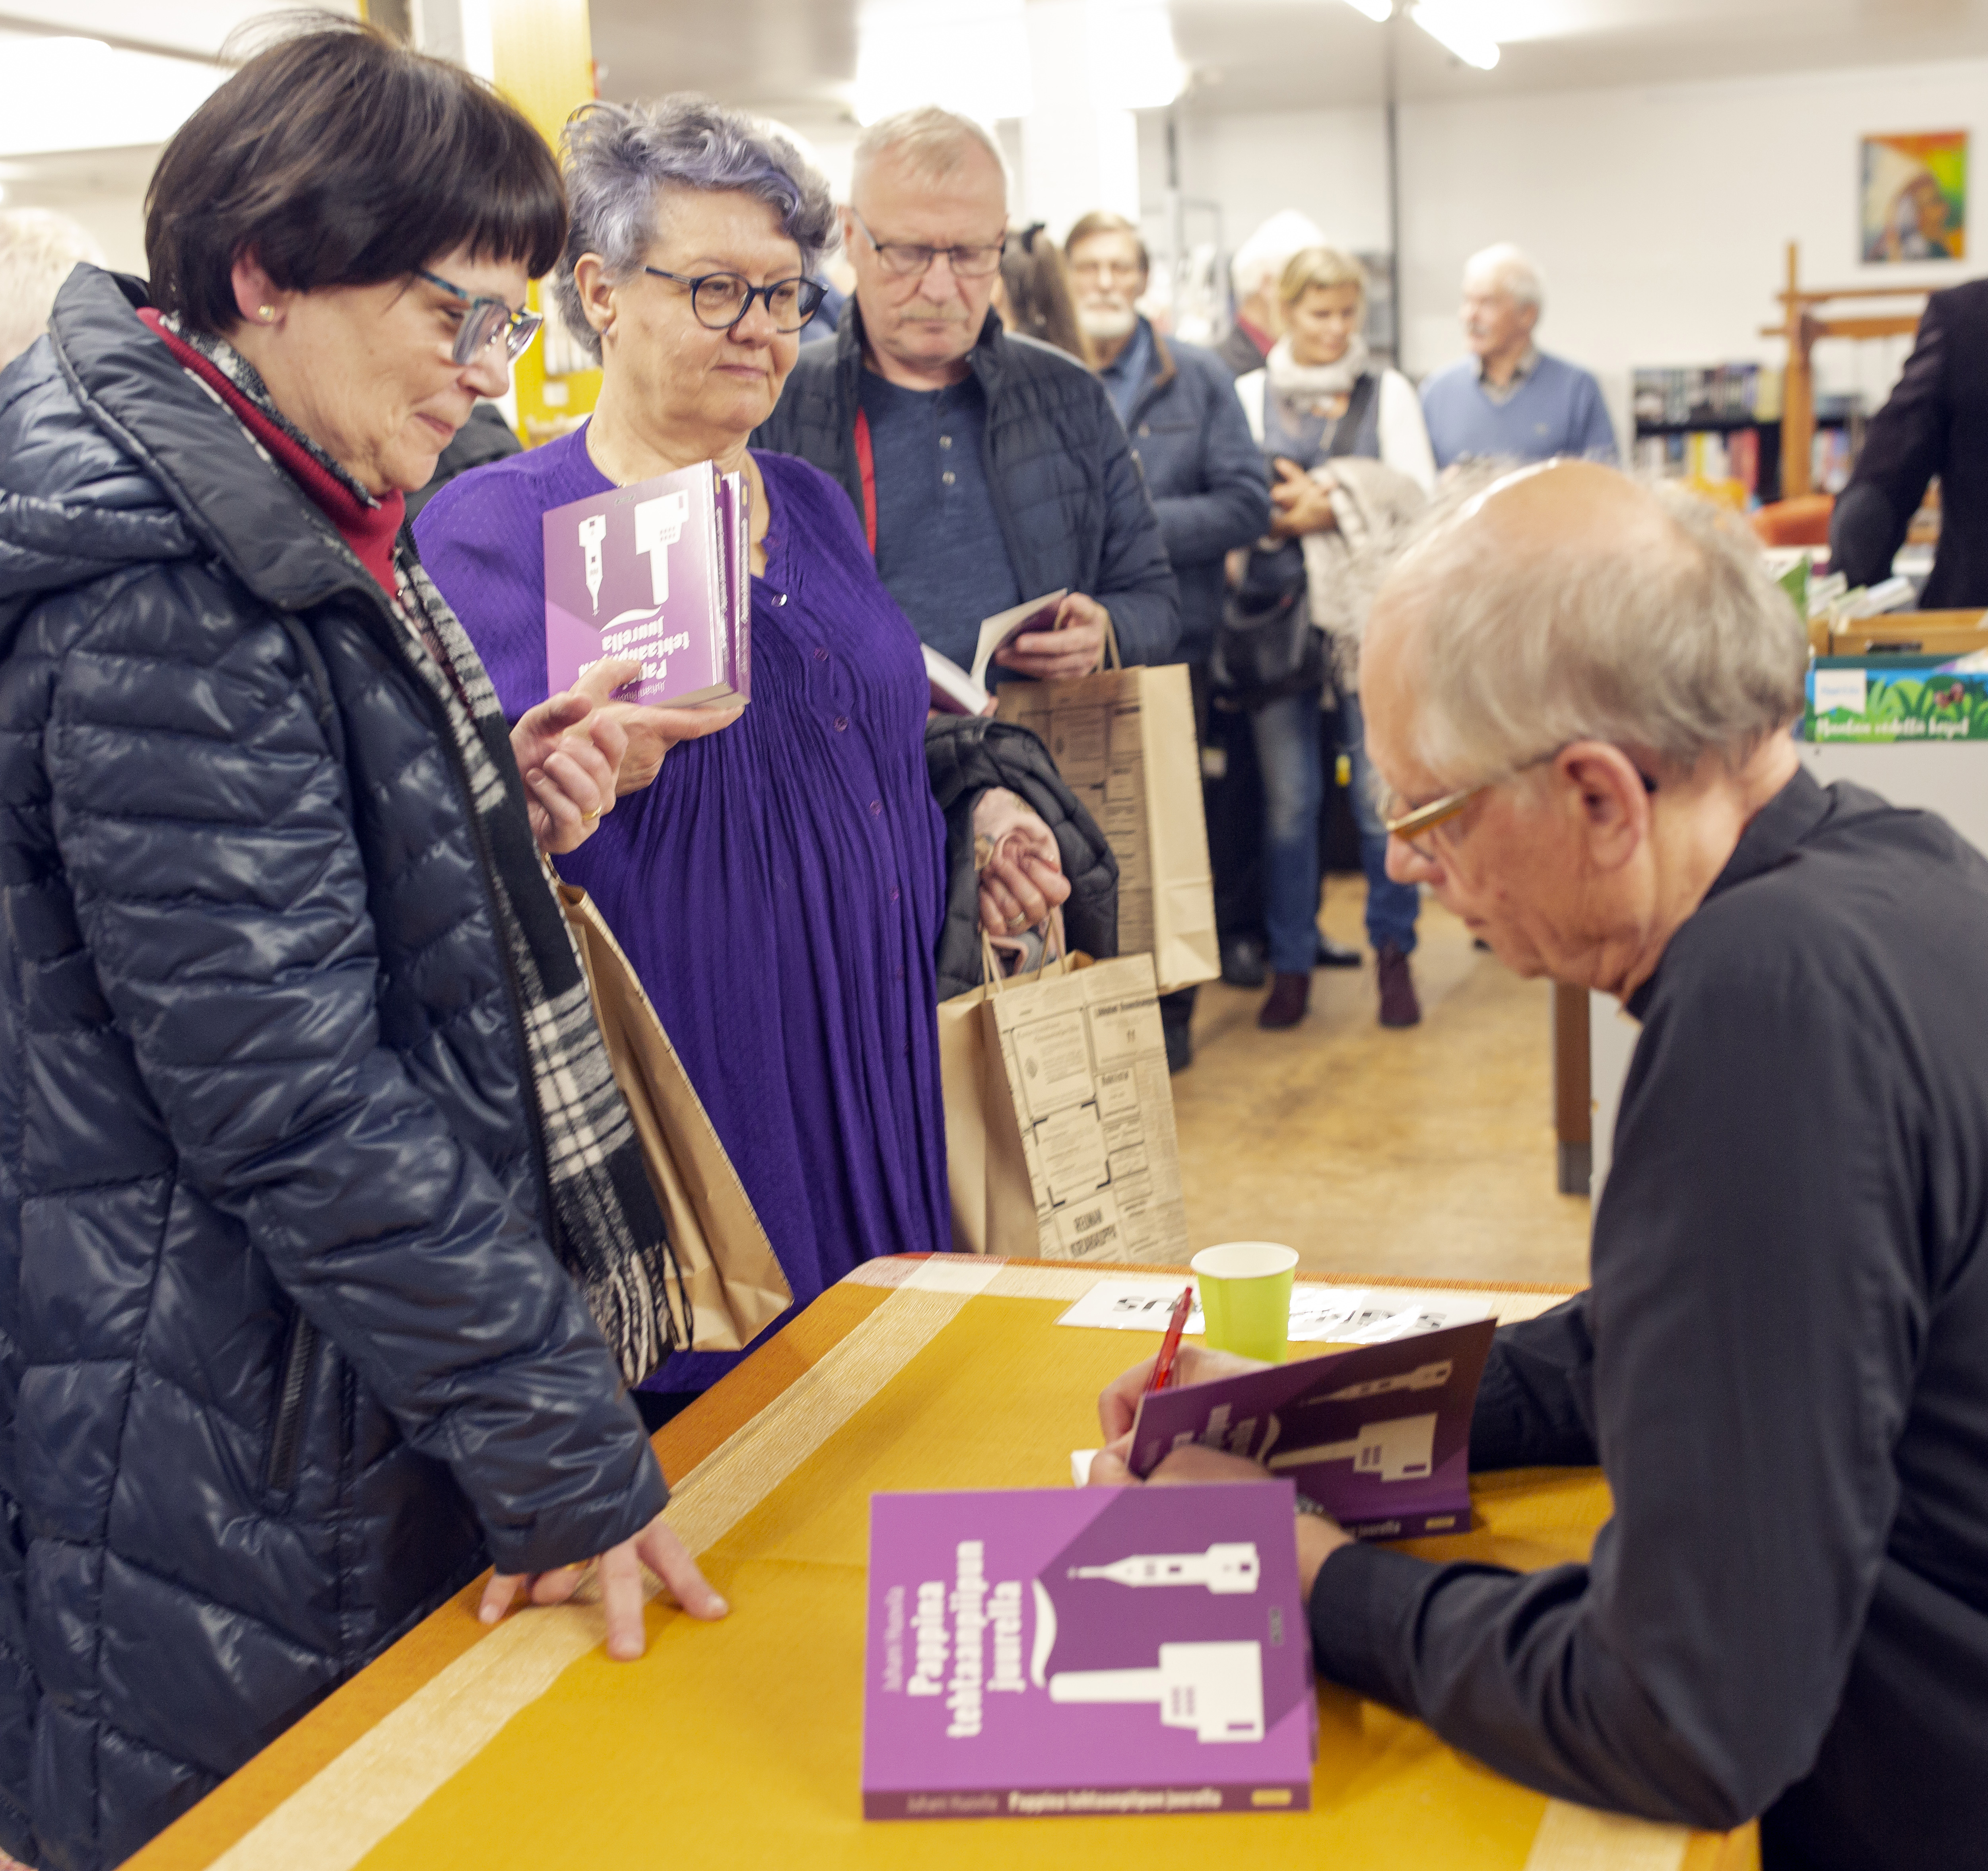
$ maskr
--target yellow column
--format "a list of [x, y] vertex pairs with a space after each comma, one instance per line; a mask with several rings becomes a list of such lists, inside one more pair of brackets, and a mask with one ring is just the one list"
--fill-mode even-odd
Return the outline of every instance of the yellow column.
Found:
[[[587, 0], [488, 0], [494, 83], [534, 123], [556, 151], [562, 127], [571, 111], [596, 96]], [[546, 329], [513, 367], [519, 429], [528, 445], [549, 438], [563, 424], [591, 411], [600, 392], [600, 372], [593, 367], [549, 377], [546, 363], [585, 361], [577, 347], [546, 343], [558, 320], [541, 285], [533, 285], [532, 302], [549, 313]]]

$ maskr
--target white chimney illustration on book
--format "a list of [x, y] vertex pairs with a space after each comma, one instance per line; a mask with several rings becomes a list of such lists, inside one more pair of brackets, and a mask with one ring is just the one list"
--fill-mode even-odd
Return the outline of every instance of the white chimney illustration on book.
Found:
[[1070, 1577], [1101, 1578], [1131, 1587], [1203, 1585], [1214, 1595], [1250, 1594], [1257, 1590], [1260, 1566], [1259, 1551], [1253, 1543], [1216, 1543], [1202, 1553], [1131, 1555], [1106, 1565], [1070, 1568]]
[[1158, 1704], [1163, 1725], [1195, 1729], [1201, 1742], [1259, 1742], [1264, 1726], [1260, 1646], [1253, 1642], [1206, 1642], [1160, 1645], [1158, 1668], [1060, 1672], [1050, 1676], [1047, 1687], [1053, 1703], [1094, 1704]]
[[585, 555], [585, 577], [595, 614], [598, 612], [599, 594], [603, 578], [603, 561], [602, 550], [607, 528], [606, 515], [597, 514], [585, 517], [578, 523], [578, 538]]
[[668, 548], [676, 543], [689, 516], [688, 493], [680, 491], [639, 502], [634, 508], [637, 553], [649, 557], [654, 603], [659, 607], [667, 601], [669, 590]]
[[1271, 1470], [1300, 1468], [1312, 1463], [1351, 1460], [1357, 1473], [1377, 1474], [1383, 1483], [1428, 1477], [1431, 1471], [1437, 1416], [1433, 1413], [1362, 1426], [1355, 1437], [1340, 1442], [1282, 1450], [1268, 1458]]

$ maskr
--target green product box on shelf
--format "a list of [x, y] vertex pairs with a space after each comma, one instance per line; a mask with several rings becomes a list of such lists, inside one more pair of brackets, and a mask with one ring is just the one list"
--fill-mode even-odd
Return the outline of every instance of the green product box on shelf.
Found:
[[1973, 668], [1976, 656], [1944, 660], [1936, 655], [1874, 655], [1815, 658], [1810, 667], [1803, 734], [1810, 743], [1906, 743], [1988, 741], [1988, 666]]

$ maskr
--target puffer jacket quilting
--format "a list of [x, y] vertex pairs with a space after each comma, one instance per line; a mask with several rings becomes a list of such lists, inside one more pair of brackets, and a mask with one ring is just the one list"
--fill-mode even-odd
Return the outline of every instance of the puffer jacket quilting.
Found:
[[1063, 914], [1068, 946], [1102, 961], [1117, 956], [1118, 866], [1100, 827], [1062, 778], [1040, 737], [1025, 726], [984, 717], [939, 716], [927, 723], [927, 766], [935, 798], [947, 823], [948, 901], [937, 949], [937, 996], [942, 1001], [979, 986], [982, 979], [977, 874], [974, 867], [973, 811], [983, 793], [994, 787], [1011, 790], [1043, 818], [1056, 837], [1062, 871], [1073, 888]]
[[0, 375], [0, 1054], [19, 1064], [0, 1078], [0, 1846], [66, 1870], [115, 1864], [490, 1561], [523, 1572], [583, 1558], [638, 1531], [666, 1494], [607, 1349], [543, 1237], [540, 1170], [506, 954], [453, 745], [377, 588], [319, 514], [134, 316], [137, 286], [83, 268], [64, 287], [46, 338]]
[[[1005, 333], [992, 313], [966, 362], [982, 386], [988, 408], [983, 455], [988, 485], [1015, 577], [1026, 596], [1064, 588], [1094, 597], [1110, 612], [1124, 661], [1158, 665], [1172, 658], [1181, 631], [1175, 580], [1138, 464], [1102, 384], [1079, 364], [1053, 347]], [[752, 435], [752, 446], [805, 458], [840, 482], [860, 520], [864, 510], [854, 436], [864, 347], [860, 309], [851, 301], [833, 342], [804, 348], [769, 418]]]

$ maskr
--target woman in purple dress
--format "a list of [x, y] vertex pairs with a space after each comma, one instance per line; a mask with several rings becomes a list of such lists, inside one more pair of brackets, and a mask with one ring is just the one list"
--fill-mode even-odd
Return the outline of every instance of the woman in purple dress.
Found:
[[[699, 739], [674, 740], [702, 711], [624, 710], [631, 744], [616, 808], [560, 871], [590, 893], [641, 976], [765, 1226], [800, 1307], [867, 1257], [951, 1247], [935, 1012], [934, 950], [944, 904], [944, 827], [928, 784], [922, 736], [929, 693], [917, 635], [878, 580], [846, 496], [827, 475], [795, 458], [748, 452], [746, 439], [778, 398], [820, 289], [806, 277], [833, 226], [827, 188], [786, 140], [703, 100], [670, 100], [653, 107], [593, 104], [568, 126], [566, 162], [574, 220], [556, 290], [566, 322], [603, 360], [604, 389], [591, 421], [574, 435], [461, 477], [433, 498], [415, 530], [425, 566], [464, 621], [512, 718], [546, 695], [541, 516], [546, 509], [708, 459], [746, 475], [752, 490], [752, 704]], [[644, 1417], [658, 1423], [737, 1361], [727, 1355], [677, 1353], [644, 1387]]]

